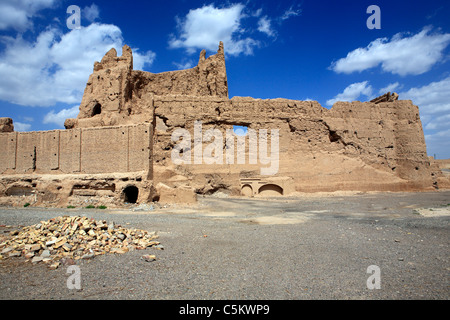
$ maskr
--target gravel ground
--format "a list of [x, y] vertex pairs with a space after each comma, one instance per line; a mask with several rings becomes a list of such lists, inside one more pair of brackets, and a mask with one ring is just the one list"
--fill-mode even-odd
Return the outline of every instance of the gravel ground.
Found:
[[[81, 277], [81, 289], [67, 289], [68, 266], [61, 265], [57, 270], [50, 270], [43, 264], [34, 265], [20, 257], [0, 261], [0, 299], [94, 299], [185, 299], [189, 300], [218, 299], [232, 300], [367, 299], [449, 299], [449, 214], [425, 217], [417, 213], [420, 208], [450, 208], [450, 191], [420, 193], [363, 193], [351, 195], [310, 196], [303, 198], [263, 199], [221, 198], [200, 198], [198, 205], [187, 207], [173, 207], [144, 211], [122, 210], [18, 208], [0, 208], [0, 224], [13, 226], [34, 224], [60, 215], [83, 215], [121, 224], [125, 227], [157, 231], [164, 250], [147, 249], [120, 254], [101, 255], [89, 260], [77, 260]], [[381, 289], [369, 290], [366, 283], [371, 274], [367, 273], [367, 268], [373, 264], [380, 268]], [[139, 258], [145, 254], [156, 254], [156, 261], [147, 262]], [[11, 229], [1, 227], [0, 233]]]

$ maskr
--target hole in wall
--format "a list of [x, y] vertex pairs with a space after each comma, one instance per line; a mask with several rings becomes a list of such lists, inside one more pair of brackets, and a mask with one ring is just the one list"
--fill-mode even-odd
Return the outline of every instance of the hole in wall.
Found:
[[336, 142], [340, 140], [341, 138], [337, 133], [336, 131], [330, 131], [329, 134], [329, 138], [330, 142]]
[[97, 103], [94, 107], [92, 111], [92, 116], [94, 116], [98, 114], [101, 114], [102, 108], [100, 103]]
[[123, 191], [124, 197], [124, 202], [129, 203], [137, 203], [138, 196], [139, 192], [139, 190], [136, 186], [132, 185], [131, 186], [127, 186]]

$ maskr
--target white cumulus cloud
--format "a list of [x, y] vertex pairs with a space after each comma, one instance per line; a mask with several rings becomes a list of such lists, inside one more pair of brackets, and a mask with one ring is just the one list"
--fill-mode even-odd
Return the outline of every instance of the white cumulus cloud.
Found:
[[424, 114], [439, 114], [443, 112], [450, 113], [450, 75], [442, 80], [430, 83], [421, 87], [412, 88], [405, 92], [399, 93], [401, 99], [408, 99], [412, 100], [414, 104], [418, 105]]
[[4, 30], [13, 29], [22, 32], [33, 27], [32, 19], [36, 14], [39, 11], [43, 9], [53, 7], [57, 0], [0, 0], [0, 30]]
[[[38, 35], [35, 41], [24, 40], [19, 34], [15, 37], [2, 37], [1, 40], [6, 47], [0, 55], [0, 99], [13, 103], [26, 106], [52, 106], [59, 102], [70, 104], [79, 103], [89, 76], [93, 70], [94, 61], [100, 61], [104, 54], [114, 46], [121, 55], [121, 49], [124, 44], [121, 31], [118, 26], [112, 25], [95, 23], [85, 27], [65, 33], [56, 28], [49, 28]], [[134, 69], [143, 69], [145, 64], [151, 64], [156, 56], [152, 51], [141, 53], [134, 48]]]
[[438, 81], [432, 82], [424, 86], [411, 88], [407, 91], [399, 93], [400, 99], [404, 100], [406, 99], [410, 100], [419, 107], [420, 114], [424, 130], [428, 153], [430, 156], [435, 154], [439, 157], [450, 158], [450, 141], [449, 137], [450, 133], [450, 76]]
[[46, 124], [52, 123], [55, 124], [60, 127], [64, 127], [64, 123], [67, 118], [76, 118], [79, 112], [79, 106], [77, 105], [71, 108], [67, 109], [63, 109], [58, 112], [56, 112], [52, 110], [44, 116], [43, 123]]
[[361, 95], [365, 96], [368, 100], [372, 95], [373, 89], [371, 85], [367, 81], [362, 82], [354, 83], [346, 87], [342, 93], [340, 93], [333, 98], [326, 101], [326, 105], [331, 106], [336, 102], [341, 101], [347, 101], [349, 102], [357, 100]]
[[31, 124], [19, 122], [15, 122], [13, 123], [14, 127], [14, 131], [22, 132], [25, 131], [29, 131], [31, 128]]
[[97, 5], [93, 3], [91, 6], [86, 6], [82, 11], [82, 17], [89, 21], [90, 22], [94, 22], [98, 17], [99, 19], [99, 9]]
[[241, 54], [248, 55], [252, 55], [255, 49], [263, 46], [263, 40], [257, 40], [258, 32], [263, 33], [273, 41], [277, 39], [277, 28], [286, 20], [292, 17], [300, 15], [301, 10], [299, 5], [291, 6], [280, 15], [264, 15], [262, 8], [254, 9], [246, 8], [246, 4], [238, 3], [230, 4], [227, 6], [217, 6], [213, 4], [205, 5], [200, 8], [192, 9], [183, 17], [176, 17], [177, 29], [177, 34], [170, 34], [169, 47], [173, 49], [180, 48], [185, 48], [188, 54], [192, 54], [198, 50], [205, 49], [209, 51], [216, 51], [220, 40], [224, 43], [225, 51], [226, 55], [237, 56]]
[[241, 21], [246, 15], [243, 13], [244, 5], [239, 3], [223, 8], [218, 8], [213, 5], [206, 5], [200, 8], [190, 10], [186, 17], [181, 19], [177, 17], [177, 25], [180, 35], [177, 37], [173, 35], [169, 41], [169, 48], [183, 48], [187, 49], [188, 53], [192, 53], [199, 49], [205, 49], [211, 51], [217, 50], [219, 42], [223, 41], [227, 54], [234, 55], [238, 55], [242, 53], [246, 55], [252, 54], [255, 47], [259, 46], [259, 42], [249, 37], [241, 37], [245, 30], [241, 27]]
[[373, 41], [365, 48], [359, 48], [349, 52], [345, 58], [340, 59], [332, 64], [330, 68], [337, 73], [346, 73], [359, 72], [376, 67], [380, 65], [383, 71], [403, 76], [411, 74], [416, 75], [424, 73], [430, 70], [433, 66], [444, 58], [443, 51], [450, 42], [450, 33], [431, 33], [431, 27], [425, 27], [423, 30], [416, 34], [408, 36], [399, 33], [393, 36], [390, 40], [386, 38], [380, 38]]

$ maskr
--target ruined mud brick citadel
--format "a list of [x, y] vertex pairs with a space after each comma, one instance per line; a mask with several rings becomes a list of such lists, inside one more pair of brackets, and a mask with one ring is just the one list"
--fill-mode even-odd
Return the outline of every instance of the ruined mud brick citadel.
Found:
[[[121, 57], [113, 47], [95, 66], [86, 86], [77, 118], [65, 120], [65, 130], [29, 132], [14, 132], [13, 120], [0, 117], [0, 204], [50, 206], [57, 207], [94, 205], [99, 204], [115, 207], [128, 203], [145, 203], [156, 201], [163, 203], [194, 203], [198, 195], [226, 194], [232, 196], [292, 196], [315, 192], [352, 191], [429, 191], [450, 188], [450, 179], [442, 173], [436, 161], [427, 155], [423, 131], [418, 108], [409, 100], [398, 100], [398, 95], [389, 93], [369, 102], [336, 102], [330, 110], [325, 108], [315, 101], [302, 101], [283, 99], [256, 99], [248, 97], [229, 97], [223, 43], [216, 54], [206, 58], [204, 49], [200, 55], [198, 65], [191, 69], [154, 74], [133, 69], [133, 54], [128, 46], [123, 47]], [[277, 174], [261, 176], [260, 169], [263, 164], [245, 163], [208, 163], [174, 164], [170, 156], [177, 142], [172, 139], [173, 130], [184, 128], [193, 134], [195, 121], [201, 121], [203, 131], [214, 128], [224, 133], [236, 126], [244, 126], [250, 129], [279, 129], [279, 155]], [[245, 150], [250, 153], [248, 141]]]

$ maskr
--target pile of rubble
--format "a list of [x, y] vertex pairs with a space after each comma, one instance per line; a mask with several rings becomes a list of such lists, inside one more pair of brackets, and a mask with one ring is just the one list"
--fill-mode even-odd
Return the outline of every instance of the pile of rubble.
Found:
[[159, 242], [154, 240], [158, 238], [155, 232], [151, 233], [144, 230], [130, 229], [125, 228], [112, 222], [109, 224], [104, 220], [97, 221], [92, 218], [77, 216], [61, 216], [13, 231], [6, 236], [0, 236], [0, 260], [12, 257], [24, 257], [33, 263], [46, 262], [52, 270], [58, 268], [61, 259], [66, 258], [75, 260], [92, 258], [98, 255], [109, 253], [123, 254], [129, 251], [150, 248], [163, 249]]

